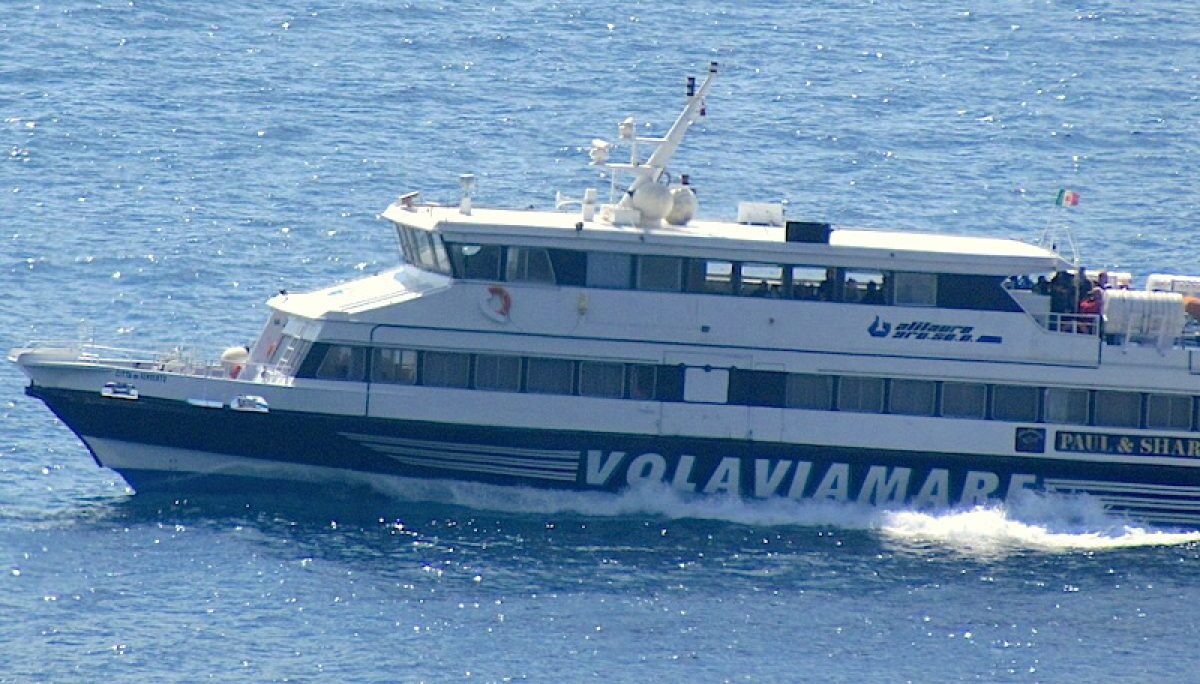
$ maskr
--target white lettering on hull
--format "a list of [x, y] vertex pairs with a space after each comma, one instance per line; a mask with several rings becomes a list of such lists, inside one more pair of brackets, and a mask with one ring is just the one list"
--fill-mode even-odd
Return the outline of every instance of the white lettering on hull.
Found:
[[[679, 492], [752, 496], [758, 498], [785, 496], [792, 499], [810, 499], [880, 505], [910, 505], [917, 508], [947, 508], [953, 503], [964, 506], [980, 505], [1001, 496], [1012, 497], [1039, 486], [1039, 478], [1033, 474], [1015, 473], [1004, 477], [992, 471], [970, 470], [953, 481], [949, 468], [932, 468], [922, 478], [911, 467], [870, 465], [854, 470], [849, 463], [832, 462], [814, 475], [812, 462], [785, 459], [722, 457], [713, 465], [698, 466], [699, 460], [695, 455], [679, 455], [669, 476], [670, 459], [658, 453], [642, 453], [631, 458], [627, 451], [587, 450], [583, 464], [585, 485], [609, 489], [621, 474], [629, 486], [663, 482]], [[951, 500], [952, 492], [958, 494], [956, 501]], [[810, 480], [817, 484], [809, 491]]]

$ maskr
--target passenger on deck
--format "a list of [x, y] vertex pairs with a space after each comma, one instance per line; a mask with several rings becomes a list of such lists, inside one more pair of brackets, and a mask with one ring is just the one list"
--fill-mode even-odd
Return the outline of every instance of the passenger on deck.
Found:
[[885, 303], [883, 293], [874, 281], [868, 281], [865, 292], [860, 301], [865, 304], [874, 304], [881, 305]]
[[[1095, 287], [1085, 295], [1079, 303], [1078, 312], [1083, 315], [1100, 316], [1102, 312], [1102, 288]], [[1078, 332], [1090, 335], [1093, 331], [1093, 321], [1090, 319], [1086, 319], [1081, 316], [1078, 325]]]
[[1050, 284], [1045, 275], [1039, 275], [1037, 281], [1032, 287], [1032, 291], [1037, 294], [1044, 295], [1050, 294]]

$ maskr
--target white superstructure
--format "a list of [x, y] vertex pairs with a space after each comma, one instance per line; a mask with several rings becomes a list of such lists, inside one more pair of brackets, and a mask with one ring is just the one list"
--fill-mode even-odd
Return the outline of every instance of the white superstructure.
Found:
[[[1182, 287], [1192, 279], [1156, 277], [1146, 291], [1103, 289], [1054, 252], [1013, 240], [857, 229], [787, 219], [781, 205], [743, 203], [737, 223], [696, 220], [697, 200], [684, 175], [672, 184], [666, 167], [690, 126], [700, 118], [716, 65], [700, 86], [689, 80], [686, 107], [663, 138], [638, 137], [632, 118], [619, 125], [620, 144], [593, 140], [590, 157], [613, 174], [606, 202], [596, 188], [573, 200], [560, 195], [556, 212], [474, 207], [474, 176], [463, 176], [458, 206], [424, 205], [418, 193], [405, 193], [382, 214], [396, 229], [404, 264], [383, 273], [310, 293], [277, 295], [262, 335], [247, 349], [227, 351], [220, 364], [90, 347], [17, 349], [11, 356], [31, 378], [29, 393], [42, 399], [79, 434], [101, 463], [119, 471], [136, 487], [178, 487], [233, 478], [366, 482], [391, 477], [460, 478], [505, 484], [612, 490], [658, 482], [685, 492], [824, 499], [913, 506], [972, 505], [1034, 491], [1083, 493], [1143, 518], [1176, 523], [1200, 517], [1200, 358]], [[607, 161], [620, 148], [629, 148], [629, 161]]]

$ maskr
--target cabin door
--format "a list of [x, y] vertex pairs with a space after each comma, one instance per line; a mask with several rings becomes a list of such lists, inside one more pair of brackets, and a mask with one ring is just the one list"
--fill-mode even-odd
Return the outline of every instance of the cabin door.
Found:
[[749, 430], [747, 407], [728, 405], [730, 372], [732, 368], [751, 368], [751, 357], [740, 355], [688, 353], [669, 353], [664, 356], [664, 364], [683, 366], [683, 402], [663, 402], [660, 433], [664, 435], [682, 435], [713, 438], [745, 438]]

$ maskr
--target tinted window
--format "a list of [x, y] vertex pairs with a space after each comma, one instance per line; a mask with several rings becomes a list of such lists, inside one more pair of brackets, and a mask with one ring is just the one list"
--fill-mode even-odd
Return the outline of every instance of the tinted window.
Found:
[[841, 377], [838, 384], [838, 409], [844, 411], [871, 412], [881, 412], [883, 407], [883, 389], [884, 383], [882, 379], [876, 378]]
[[580, 362], [580, 380], [579, 393], [584, 396], [620, 398], [624, 395], [625, 368], [623, 363]]
[[936, 383], [929, 381], [900, 379], [892, 380], [889, 395], [889, 409], [890, 413], [913, 415], [933, 415], [935, 407], [936, 391]]
[[732, 404], [758, 406], [781, 407], [785, 405], [787, 374], [779, 372], [732, 369], [729, 378], [728, 402]]
[[690, 291], [718, 294], [731, 294], [735, 291], [736, 285], [737, 265], [728, 261], [709, 261], [696, 259], [691, 261], [695, 269], [693, 278], [699, 281], [688, 285]]
[[660, 291], [681, 291], [681, 281], [682, 259], [675, 257], [653, 256], [640, 256], [638, 260], [638, 278], [637, 285], [638, 289]]
[[489, 245], [451, 245], [450, 250], [454, 263], [456, 273], [460, 278], [482, 280], [500, 280], [500, 263], [501, 247]]
[[993, 388], [993, 403], [992, 416], [998, 420], [1021, 421], [1036, 421], [1038, 414], [1038, 388], [1017, 386], [998, 385]]
[[684, 396], [684, 378], [685, 366], [656, 366], [656, 398], [661, 401], [682, 401]]
[[941, 415], [948, 417], [983, 419], [986, 415], [986, 409], [987, 389], [986, 385], [973, 383], [945, 382], [942, 386], [942, 402]]
[[829, 376], [798, 374], [789, 374], [786, 381], [786, 405], [789, 407], [822, 410], [830, 410], [833, 405], [833, 378]]
[[893, 274], [894, 304], [904, 306], [935, 306], [937, 302], [937, 276], [933, 274], [899, 272]]
[[1106, 391], [1097, 391], [1095, 395], [1095, 425], [1119, 427], [1140, 427], [1142, 410], [1141, 393]]
[[509, 247], [507, 252], [506, 279], [510, 281], [542, 282], [551, 283], [555, 282], [553, 271], [547, 250], [543, 248], [521, 247]]
[[574, 363], [568, 360], [537, 358], [529, 358], [526, 363], [526, 391], [536, 393], [559, 394], [572, 394], [574, 390], [573, 384], [574, 368]]
[[656, 366], [639, 364], [628, 366], [628, 376], [629, 398], [639, 400], [653, 400], [656, 396]]
[[548, 251], [555, 280], [559, 285], [580, 286], [585, 285], [586, 263], [586, 253], [570, 250], [552, 249]]
[[1058, 388], [1050, 388], [1045, 391], [1044, 417], [1046, 422], [1087, 425], [1088, 421], [1088, 394], [1087, 390]]
[[371, 366], [371, 382], [403, 384], [412, 384], [416, 383], [417, 365], [417, 353], [411, 350], [389, 349], [375, 349]]
[[336, 380], [360, 382], [365, 378], [366, 355], [364, 348], [341, 345], [330, 345], [315, 373], [316, 379]]
[[832, 300], [835, 287], [828, 269], [823, 267], [793, 266], [791, 274], [791, 298], [805, 300]]
[[1147, 400], [1147, 427], [1186, 430], [1192, 427], [1192, 400], [1191, 396], [1151, 394]]
[[424, 352], [422, 356], [421, 377], [421, 384], [429, 386], [448, 387], [467, 387], [469, 383], [470, 369], [470, 356], [465, 354], [446, 352]]
[[590, 287], [596, 287], [625, 289], [632, 287], [632, 267], [633, 259], [632, 255], [603, 253], [596, 252], [587, 254], [587, 269], [586, 284]]
[[475, 360], [475, 388], [485, 390], [510, 391], [520, 391], [521, 358], [516, 356], [476, 355]]

